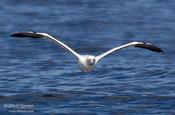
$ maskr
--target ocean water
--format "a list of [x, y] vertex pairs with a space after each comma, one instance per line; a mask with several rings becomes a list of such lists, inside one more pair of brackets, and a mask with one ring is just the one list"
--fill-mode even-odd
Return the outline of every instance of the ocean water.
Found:
[[[0, 3], [0, 91], [0, 115], [26, 114], [39, 115], [47, 114], [54, 115], [59, 114], [87, 115], [171, 115], [175, 115], [175, 22], [175, 0], [81, 0], [34, 0], [30, 1], [26, 0], [1, 0]], [[98, 63], [95, 71], [88, 73], [84, 73], [79, 70], [75, 58], [61, 48], [49, 41], [44, 39], [17, 38], [13, 38], [9, 35], [14, 32], [25, 31], [46, 32], [58, 38], [78, 52], [82, 54], [90, 54], [97, 55], [114, 47], [133, 41], [141, 41], [150, 42], [160, 47], [164, 50], [164, 54], [147, 51], [149, 50], [135, 48], [127, 48], [106, 57]]]

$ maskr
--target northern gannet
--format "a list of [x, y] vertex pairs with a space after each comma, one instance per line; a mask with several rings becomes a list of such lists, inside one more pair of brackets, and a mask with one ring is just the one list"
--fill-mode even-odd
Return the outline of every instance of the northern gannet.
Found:
[[144, 48], [152, 51], [159, 52], [163, 53], [163, 51], [158, 47], [150, 43], [140, 42], [135, 41], [133, 42], [128, 43], [124, 45], [122, 45], [118, 47], [116, 47], [108, 51], [97, 56], [91, 55], [81, 55], [59, 40], [46, 33], [32, 32], [28, 31], [30, 32], [19, 32], [11, 34], [11, 36], [16, 37], [23, 37], [40, 38], [46, 38], [54, 42], [66, 50], [71, 53], [77, 58], [79, 67], [81, 71], [85, 72], [89, 72], [93, 70], [94, 70], [95, 67], [98, 61], [100, 60], [104, 57], [110, 54], [115, 51], [119, 51], [118, 50], [132, 46], [142, 48]]

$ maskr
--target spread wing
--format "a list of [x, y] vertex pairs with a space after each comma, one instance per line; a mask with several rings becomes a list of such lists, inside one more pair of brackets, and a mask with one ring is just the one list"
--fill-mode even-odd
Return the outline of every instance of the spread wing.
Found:
[[138, 42], [132, 42], [118, 47], [116, 47], [102, 54], [97, 56], [97, 58], [96, 56], [97, 60], [99, 60], [108, 55], [115, 51], [119, 51], [118, 50], [132, 46], [136, 47], [143, 48], [156, 52], [160, 52], [163, 53], [163, 51], [158, 47], [150, 43]]
[[19, 32], [11, 34], [12, 37], [24, 37], [39, 38], [46, 38], [54, 42], [66, 50], [74, 55], [78, 58], [80, 58], [80, 54], [79, 54], [72, 49], [68, 46], [62, 42], [57, 39], [46, 33], [31, 32]]

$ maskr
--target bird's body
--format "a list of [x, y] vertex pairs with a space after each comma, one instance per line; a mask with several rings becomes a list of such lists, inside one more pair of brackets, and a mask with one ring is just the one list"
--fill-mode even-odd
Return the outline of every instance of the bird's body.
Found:
[[88, 72], [92, 71], [95, 67], [97, 62], [96, 57], [92, 55], [84, 55], [80, 56], [80, 58], [78, 59], [78, 63], [80, 70], [84, 72]]
[[13, 37], [23, 37], [40, 38], [49, 38], [47, 39], [51, 40], [62, 47], [66, 50], [74, 55], [77, 59], [80, 70], [84, 72], [89, 72], [93, 70], [94, 70], [95, 67], [99, 60], [115, 51], [128, 47], [132, 46], [136, 47], [143, 48], [153, 51], [158, 52], [163, 52], [160, 48], [150, 43], [140, 42], [131, 42], [127, 44], [119, 46], [119, 47], [112, 48], [112, 49], [106, 52], [101, 54], [101, 55], [96, 56], [90, 55], [81, 55], [62, 42], [46, 33], [29, 32], [20, 32], [12, 34]]

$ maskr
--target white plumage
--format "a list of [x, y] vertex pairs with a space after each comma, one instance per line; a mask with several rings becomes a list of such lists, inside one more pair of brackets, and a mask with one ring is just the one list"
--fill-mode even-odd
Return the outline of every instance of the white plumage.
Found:
[[100, 60], [104, 57], [112, 53], [112, 52], [120, 50], [120, 49], [132, 46], [142, 48], [148, 49], [156, 52], [163, 52], [160, 48], [150, 43], [138, 42], [131, 42], [127, 44], [119, 46], [120, 47], [116, 47], [106, 52], [101, 54], [101, 55], [96, 56], [90, 55], [81, 55], [62, 42], [46, 33], [30, 32], [17, 32], [19, 33], [15, 33], [10, 36], [17, 37], [23, 37], [40, 38], [49, 38], [47, 39], [51, 40], [56, 43], [63, 48], [74, 55], [77, 58], [79, 67], [80, 67], [80, 70], [84, 72], [89, 72], [93, 70], [94, 70], [95, 66], [99, 60]]

